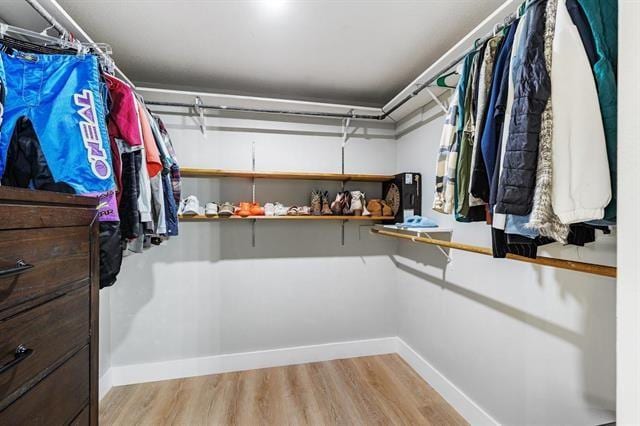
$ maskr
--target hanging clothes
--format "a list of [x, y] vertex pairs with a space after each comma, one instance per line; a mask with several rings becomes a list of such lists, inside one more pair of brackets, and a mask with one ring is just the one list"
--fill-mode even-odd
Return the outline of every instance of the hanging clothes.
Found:
[[[549, 237], [563, 244], [567, 243], [570, 228], [562, 223], [553, 210], [552, 201], [552, 176], [553, 172], [552, 163], [553, 119], [552, 99], [549, 98], [542, 116], [541, 129], [536, 177], [536, 184], [532, 209], [527, 227], [538, 232], [542, 236]], [[544, 54], [547, 71], [551, 76], [553, 47], [558, 0], [548, 0], [546, 11], [545, 36]]]
[[507, 34], [501, 47], [495, 63], [490, 96], [490, 100], [487, 109], [487, 118], [485, 124], [481, 141], [481, 148], [483, 160], [486, 168], [487, 176], [490, 183], [495, 170], [496, 157], [499, 149], [499, 141], [502, 127], [502, 123], [504, 111], [496, 111], [496, 104], [498, 100], [498, 96], [503, 92], [506, 97], [506, 91], [502, 90], [505, 82], [505, 73], [509, 68], [509, 64], [517, 22], [509, 27]]
[[[482, 199], [474, 196], [471, 192], [471, 183], [476, 160], [475, 156], [476, 152], [475, 147], [475, 136], [477, 133], [477, 126], [480, 114], [478, 112], [478, 106], [480, 102], [480, 87], [481, 73], [484, 55], [487, 47], [487, 43], [483, 43], [478, 50], [472, 81], [472, 101], [474, 132], [473, 138], [470, 141], [471, 147], [470, 158], [469, 175], [468, 194], [470, 207], [483, 206], [486, 204]], [[486, 94], [481, 102], [486, 104]]]
[[[510, 64], [508, 72], [508, 88], [505, 109], [504, 123], [502, 129], [501, 141], [505, 141], [509, 139], [509, 133], [515, 92], [516, 76], [520, 77], [524, 54], [524, 46], [526, 39], [526, 33], [529, 27], [530, 19], [529, 14], [521, 18], [516, 30], [510, 60]], [[497, 160], [497, 171], [492, 178], [491, 186], [492, 191], [489, 193], [493, 195], [492, 204], [495, 204], [495, 199], [497, 192], [498, 183], [503, 170], [503, 160], [506, 150], [506, 144], [500, 143]], [[493, 212], [492, 222], [491, 224], [493, 228], [505, 230], [507, 214]]]
[[488, 102], [492, 83], [494, 63], [501, 44], [504, 37], [500, 34], [490, 39], [486, 42], [480, 70], [478, 88], [478, 97], [476, 115], [476, 132], [474, 136], [474, 145], [471, 163], [470, 194], [477, 199], [481, 199], [486, 204], [489, 200], [489, 181], [481, 150], [481, 141], [486, 119]]
[[520, 77], [516, 75], [516, 82], [513, 107], [508, 139], [506, 143], [503, 172], [500, 178], [495, 210], [498, 213], [506, 213], [523, 216], [530, 213], [533, 201], [537, 163], [538, 147], [542, 115], [551, 93], [551, 81], [546, 69], [544, 57], [544, 33], [546, 0], [534, 0], [528, 3], [527, 14], [529, 21], [524, 47], [524, 54]]
[[515, 28], [511, 27], [510, 30], [513, 29], [513, 37], [511, 49], [506, 57], [506, 61], [504, 69], [500, 77], [498, 88], [498, 94], [495, 99], [493, 121], [495, 128], [495, 140], [496, 146], [495, 148], [494, 167], [490, 180], [490, 189], [489, 204], [490, 212], [494, 212], [497, 197], [500, 172], [502, 165], [502, 155], [505, 141], [503, 139], [505, 122], [505, 118], [507, 113], [507, 104], [509, 99], [511, 68], [511, 59], [518, 51], [516, 51], [515, 36], [523, 22], [519, 21], [515, 24]]
[[602, 219], [604, 215], [604, 210], [611, 200], [611, 181], [605, 135], [596, 86], [591, 68], [577, 29], [571, 20], [567, 9], [566, 0], [559, 0], [553, 46], [551, 81], [553, 89], [552, 95], [553, 121], [552, 163], [553, 170], [552, 185], [552, 199], [553, 209], [563, 224], [569, 224]]
[[161, 160], [159, 151], [155, 141], [145, 106], [140, 100], [137, 100], [138, 115], [141, 127], [143, 143], [146, 158], [146, 165], [148, 172], [150, 178], [154, 177], [163, 170], [163, 164]]
[[[436, 167], [436, 173], [434, 199], [432, 207], [434, 211], [447, 214], [452, 213], [454, 202], [453, 198], [454, 192], [454, 183], [450, 180], [455, 179], [455, 167], [456, 161], [451, 160], [453, 163], [453, 168], [448, 167], [450, 162], [449, 158], [457, 136], [457, 122], [459, 118], [459, 113], [458, 102], [460, 87], [460, 80], [457, 86], [449, 101], [449, 109], [445, 119], [443, 130], [441, 136]], [[459, 66], [456, 73], [460, 74], [462, 70]], [[449, 191], [444, 190], [448, 185], [451, 186]]]
[[476, 113], [473, 106], [474, 90], [475, 86], [474, 76], [477, 75], [477, 69], [480, 63], [477, 52], [471, 52], [465, 59], [461, 79], [467, 80], [462, 86], [460, 95], [464, 92], [460, 119], [458, 129], [459, 152], [456, 167], [455, 217], [457, 221], [463, 222], [476, 221], [483, 221], [485, 218], [484, 205], [471, 207], [471, 196], [469, 192], [469, 182], [471, 171], [471, 159], [473, 151], [473, 141], [475, 133], [475, 117]]
[[[502, 78], [500, 93], [495, 107], [503, 116], [500, 132], [496, 162], [496, 168], [492, 177], [490, 196], [490, 205], [495, 205], [501, 174], [503, 170], [503, 159], [506, 152], [506, 145], [511, 127], [511, 120], [516, 88], [522, 75], [522, 71], [525, 55], [524, 48], [532, 19], [532, 15], [525, 15], [516, 25], [512, 48], [509, 60], [509, 65]], [[537, 246], [551, 242], [540, 238], [534, 233], [523, 232], [523, 222], [527, 223], [522, 216], [514, 216], [494, 212], [491, 231], [492, 235], [492, 246], [493, 256], [497, 258], [504, 258], [509, 253], [531, 258], [535, 258], [537, 254]]]
[[605, 134], [612, 195], [610, 203], [606, 206], [603, 224], [614, 224], [617, 216], [617, 82], [616, 78], [617, 70], [618, 22], [618, 1], [588, 0], [577, 0], [582, 9], [590, 27], [596, 50], [596, 62], [592, 64], [592, 69], [596, 82], [599, 102]]
[[154, 116], [157, 121], [168, 151], [173, 159], [173, 163], [170, 169], [170, 177], [172, 188], [172, 192], [176, 206], [180, 205], [181, 195], [181, 177], [179, 164], [173, 144], [169, 134], [163, 122], [160, 117]]
[[[30, 138], [35, 149], [19, 149], [13, 152], [23, 155], [28, 152], [35, 155], [41, 150], [42, 157], [29, 157], [13, 164], [32, 164], [28, 169], [15, 169], [16, 179], [32, 182], [28, 185], [38, 190], [46, 188], [32, 186], [33, 181], [47, 168], [54, 182], [67, 185], [77, 194], [101, 198], [99, 217], [100, 221], [118, 221], [118, 216], [111, 154], [106, 124], [106, 115], [103, 98], [100, 88], [98, 59], [91, 55], [54, 55], [27, 53], [12, 49], [10, 53], [0, 50], [0, 79], [6, 90], [2, 128], [0, 135], [0, 175], [5, 175], [9, 146], [12, 141], [24, 143]], [[26, 127], [23, 120], [29, 120], [30, 126]]]

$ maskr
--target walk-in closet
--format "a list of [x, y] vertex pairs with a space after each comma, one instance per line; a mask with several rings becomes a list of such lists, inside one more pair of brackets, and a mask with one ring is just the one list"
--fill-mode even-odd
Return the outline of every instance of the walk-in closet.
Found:
[[0, 425], [640, 425], [640, 196], [640, 4], [634, 0], [237, 0], [94, 0], [3, 0], [0, 11]]

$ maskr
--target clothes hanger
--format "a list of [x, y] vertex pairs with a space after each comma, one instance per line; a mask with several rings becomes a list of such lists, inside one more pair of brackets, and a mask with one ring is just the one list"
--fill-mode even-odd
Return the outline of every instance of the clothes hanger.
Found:
[[436, 83], [435, 81], [435, 86], [442, 88], [446, 88], [453, 89], [457, 88], [455, 86], [451, 86], [446, 83], [446, 79], [457, 74], [456, 70], [451, 72], [443, 75], [437, 78]]

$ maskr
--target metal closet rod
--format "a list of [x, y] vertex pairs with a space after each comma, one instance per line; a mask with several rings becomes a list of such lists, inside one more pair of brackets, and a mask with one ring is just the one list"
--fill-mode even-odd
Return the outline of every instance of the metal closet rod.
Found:
[[24, 0], [39, 14], [65, 39], [69, 38], [70, 34], [67, 29], [58, 22], [37, 0]]
[[311, 112], [287, 110], [233, 107], [218, 105], [210, 105], [172, 102], [150, 101], [145, 101], [146, 105], [190, 108], [195, 107], [203, 109], [220, 110], [243, 112], [276, 114], [308, 116], [349, 119], [380, 120], [384, 120], [394, 112], [436, 81], [443, 74], [453, 68], [458, 64], [470, 53], [476, 50], [478, 46], [482, 45], [491, 38], [499, 31], [511, 25], [518, 16], [519, 12], [515, 12], [507, 16], [502, 24], [497, 24], [494, 28], [492, 32], [481, 38], [476, 40], [473, 48], [466, 51], [437, 72], [434, 76], [419, 85], [410, 93], [388, 110], [376, 115], [375, 114], [340, 113], [318, 112]]

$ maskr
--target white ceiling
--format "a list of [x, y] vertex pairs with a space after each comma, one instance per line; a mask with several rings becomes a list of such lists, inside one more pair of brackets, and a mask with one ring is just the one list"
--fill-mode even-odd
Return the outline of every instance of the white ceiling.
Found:
[[[240, 0], [232, 1], [198, 0], [57, 0], [94, 40], [111, 44], [117, 64], [134, 82], [149, 86], [200, 90], [214, 92], [364, 105], [381, 107], [500, 5], [504, 0], [472, 0], [374, 1], [370, 0], [324, 1]], [[30, 27], [38, 31], [46, 26], [22, 0], [0, 0], [0, 17], [15, 25]]]

